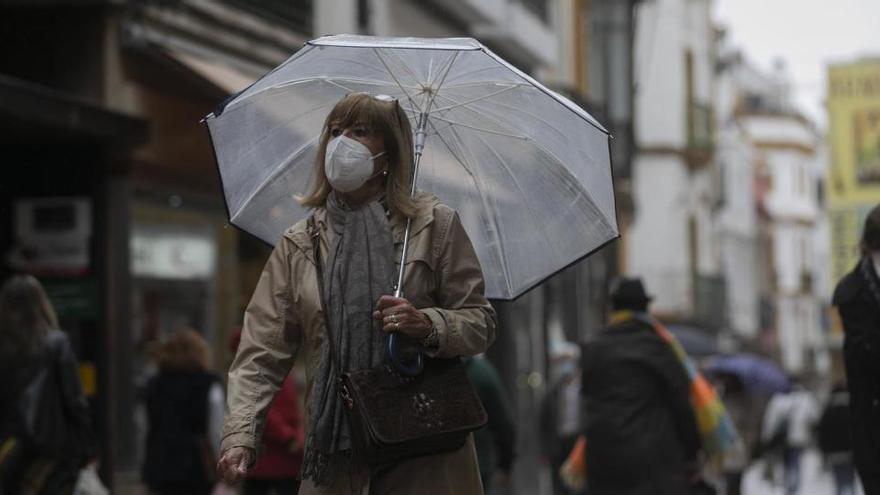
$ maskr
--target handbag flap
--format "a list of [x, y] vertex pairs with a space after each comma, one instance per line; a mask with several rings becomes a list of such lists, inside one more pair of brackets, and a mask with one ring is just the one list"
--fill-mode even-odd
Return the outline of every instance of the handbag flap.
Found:
[[487, 415], [459, 359], [428, 359], [425, 368], [421, 375], [410, 382], [402, 383], [397, 376], [382, 368], [355, 371], [343, 374], [343, 382], [360, 412], [362, 421], [376, 439], [385, 444], [396, 444], [429, 436], [459, 432], [466, 433], [480, 428], [487, 423]]

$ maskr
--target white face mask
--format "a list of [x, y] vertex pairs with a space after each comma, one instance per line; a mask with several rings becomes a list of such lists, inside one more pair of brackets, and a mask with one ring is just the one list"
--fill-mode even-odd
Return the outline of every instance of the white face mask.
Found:
[[372, 156], [370, 150], [363, 144], [356, 140], [341, 135], [334, 138], [328, 143], [325, 154], [325, 173], [328, 180], [333, 189], [342, 192], [351, 192], [359, 188], [370, 179], [378, 175], [373, 173], [374, 159], [385, 153], [384, 151]]

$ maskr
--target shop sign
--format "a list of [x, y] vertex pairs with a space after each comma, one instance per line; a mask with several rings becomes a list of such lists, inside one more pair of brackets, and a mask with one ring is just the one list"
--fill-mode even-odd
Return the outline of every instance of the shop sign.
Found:
[[167, 279], [205, 279], [213, 276], [216, 269], [216, 246], [212, 232], [186, 231], [179, 229], [167, 229], [159, 227], [134, 227], [131, 239], [131, 269], [134, 276]]

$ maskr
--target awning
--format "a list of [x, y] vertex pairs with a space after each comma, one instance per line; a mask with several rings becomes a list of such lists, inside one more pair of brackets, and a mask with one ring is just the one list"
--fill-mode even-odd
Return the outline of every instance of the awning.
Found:
[[142, 119], [126, 115], [82, 99], [75, 95], [39, 84], [0, 74], [0, 142], [7, 143], [69, 139], [78, 140], [82, 139], [109, 144], [116, 147], [132, 147], [144, 142], [148, 135], [148, 126]]
[[209, 83], [228, 94], [234, 94], [244, 89], [257, 79], [258, 75], [251, 75], [222, 63], [208, 60], [204, 58], [178, 50], [167, 48], [162, 48], [166, 55], [187, 68]]

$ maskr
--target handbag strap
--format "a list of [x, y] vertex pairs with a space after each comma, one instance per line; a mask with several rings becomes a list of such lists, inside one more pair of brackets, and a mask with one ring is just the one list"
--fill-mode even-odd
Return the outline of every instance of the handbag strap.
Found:
[[314, 217], [314, 213], [307, 218], [307, 230], [311, 239], [314, 262], [316, 267], [316, 275], [319, 293], [318, 296], [319, 302], [324, 318], [325, 330], [327, 333], [327, 340], [330, 351], [330, 356], [332, 361], [338, 365], [340, 374], [342, 373], [341, 364], [336, 355], [335, 343], [331, 333], [329, 318], [326, 308], [324, 298], [324, 274], [323, 261], [320, 248], [320, 230], [317, 226]]

